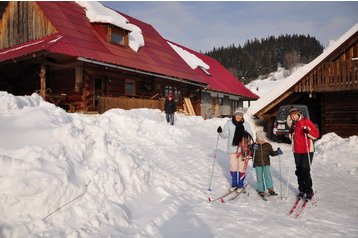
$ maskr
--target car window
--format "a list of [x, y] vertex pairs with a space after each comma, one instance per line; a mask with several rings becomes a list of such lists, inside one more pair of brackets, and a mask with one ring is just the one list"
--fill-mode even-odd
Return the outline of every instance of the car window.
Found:
[[277, 117], [277, 119], [282, 120], [286, 120], [288, 113], [288, 109], [286, 108], [281, 108], [279, 111], [279, 113]]
[[[288, 113], [290, 109], [293, 105], [287, 105], [280, 108], [278, 112], [278, 116], [277, 114], [276, 120], [283, 120], [285, 121], [287, 119]], [[307, 107], [303, 106], [301, 106], [295, 105], [295, 106], [304, 116], [305, 117], [309, 118], [309, 115]]]

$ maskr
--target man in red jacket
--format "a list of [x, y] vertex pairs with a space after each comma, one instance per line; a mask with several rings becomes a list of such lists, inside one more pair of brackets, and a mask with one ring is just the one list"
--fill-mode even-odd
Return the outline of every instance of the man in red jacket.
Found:
[[298, 185], [299, 193], [297, 196], [303, 198], [306, 194], [306, 199], [312, 199], [314, 194], [312, 188], [312, 181], [310, 171], [310, 166], [312, 162], [314, 149], [313, 141], [319, 137], [319, 132], [317, 128], [308, 118], [304, 118], [297, 108], [294, 107], [289, 110], [289, 116], [292, 121], [291, 132], [293, 146], [293, 150], [296, 167], [295, 173], [297, 177], [298, 181]]

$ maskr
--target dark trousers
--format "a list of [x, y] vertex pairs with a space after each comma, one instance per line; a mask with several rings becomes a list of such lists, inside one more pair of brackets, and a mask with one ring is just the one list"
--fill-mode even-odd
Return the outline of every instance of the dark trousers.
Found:
[[[298, 187], [299, 191], [307, 194], [311, 194], [313, 193], [312, 186], [312, 181], [310, 171], [310, 166], [308, 157], [307, 153], [305, 154], [300, 154], [294, 153], [294, 157], [296, 166], [296, 170], [295, 173], [297, 177], [298, 181]], [[313, 151], [309, 153], [311, 160], [311, 165], [312, 163], [313, 155]]]
[[166, 119], [169, 124], [170, 122], [170, 125], [173, 125], [174, 123], [174, 113], [170, 114], [166, 114]]

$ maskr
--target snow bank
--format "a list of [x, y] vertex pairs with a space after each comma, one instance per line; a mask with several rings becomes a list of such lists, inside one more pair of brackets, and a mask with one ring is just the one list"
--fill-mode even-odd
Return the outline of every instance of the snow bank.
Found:
[[[216, 128], [225, 124], [228, 119], [217, 119], [204, 120], [200, 117], [189, 117], [179, 114], [175, 114], [175, 126], [166, 124], [164, 112], [151, 109], [136, 109], [130, 110], [112, 109], [101, 115], [70, 114], [44, 101], [37, 95], [19, 97], [0, 91], [0, 238], [55, 237], [200, 237], [235, 237], [239, 234], [246, 237], [266, 237], [303, 236], [310, 232], [311, 237], [356, 237], [358, 230], [357, 216], [358, 202], [353, 198], [357, 192], [357, 136], [345, 140], [332, 133], [325, 135], [317, 143], [314, 166], [314, 182], [317, 186], [319, 207], [307, 211], [302, 221], [288, 219], [286, 214], [291, 202], [270, 197], [270, 202], [264, 203], [255, 193], [256, 185], [254, 172], [250, 164], [247, 174], [249, 196], [242, 196], [235, 202], [226, 204], [208, 203], [207, 196], [217, 196], [229, 186], [228, 162], [226, 152], [226, 141], [217, 137]], [[272, 159], [271, 170], [277, 192], [280, 183], [285, 184], [291, 174], [287, 195], [293, 199], [298, 189], [292, 168], [293, 160], [290, 145], [273, 143], [274, 148], [280, 147], [284, 152], [282, 158], [282, 177], [278, 172], [278, 159]], [[208, 190], [208, 182], [212, 173], [211, 193]]]
[[30, 96], [16, 97], [13, 95], [3, 91], [0, 91], [0, 110], [2, 113], [11, 111], [17, 109], [21, 109], [28, 106], [32, 107], [37, 106], [42, 102], [43, 102], [42, 98], [37, 94], [35, 93]]
[[358, 159], [352, 160], [348, 158], [358, 158], [358, 152], [357, 148], [358, 142], [358, 136], [352, 136], [348, 138], [340, 138], [337, 134], [333, 133], [328, 133], [321, 138], [315, 145], [318, 156], [317, 157], [327, 163], [331, 163], [338, 167], [343, 167], [345, 171], [353, 175], [357, 174], [358, 168]]
[[[2, 167], [0, 185], [0, 203], [2, 214], [0, 231], [1, 237], [27, 237], [32, 234], [31, 230], [35, 225], [39, 232], [52, 236], [43, 230], [46, 225], [41, 222], [43, 218], [59, 207], [85, 191], [88, 186], [87, 196], [83, 198], [81, 205], [59, 212], [61, 215], [47, 218], [48, 224], [46, 230], [55, 224], [59, 236], [66, 237], [72, 233], [74, 228], [90, 222], [93, 229], [100, 230], [100, 224], [105, 223], [109, 226], [115, 225], [118, 231], [128, 226], [128, 212], [125, 207], [121, 205], [130, 194], [142, 192], [148, 189], [153, 181], [150, 175], [151, 165], [145, 160], [145, 156], [136, 155], [141, 152], [140, 145], [134, 141], [127, 141], [124, 135], [128, 132], [134, 137], [141, 137], [141, 126], [140, 119], [150, 123], [150, 117], [160, 117], [160, 112], [144, 111], [140, 113], [135, 111], [129, 116], [120, 111], [109, 112], [99, 117], [91, 117], [75, 114], [68, 114], [64, 111], [50, 104], [43, 102], [39, 96], [33, 95], [29, 97], [17, 97], [1, 92], [1, 106], [0, 168]], [[123, 146], [128, 143], [132, 145]]]

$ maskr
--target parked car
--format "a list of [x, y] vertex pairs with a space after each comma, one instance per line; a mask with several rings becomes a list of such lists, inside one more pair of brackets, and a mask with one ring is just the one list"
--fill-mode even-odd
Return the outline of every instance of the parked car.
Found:
[[287, 105], [282, 105], [279, 109], [276, 115], [273, 126], [273, 132], [274, 138], [272, 139], [279, 141], [284, 141], [288, 139], [289, 139], [289, 133], [292, 122], [289, 116], [288, 117], [289, 111], [292, 107], [296, 107], [301, 113], [305, 117], [309, 119], [310, 117], [309, 113], [308, 108], [306, 105], [296, 104], [289, 104]]

